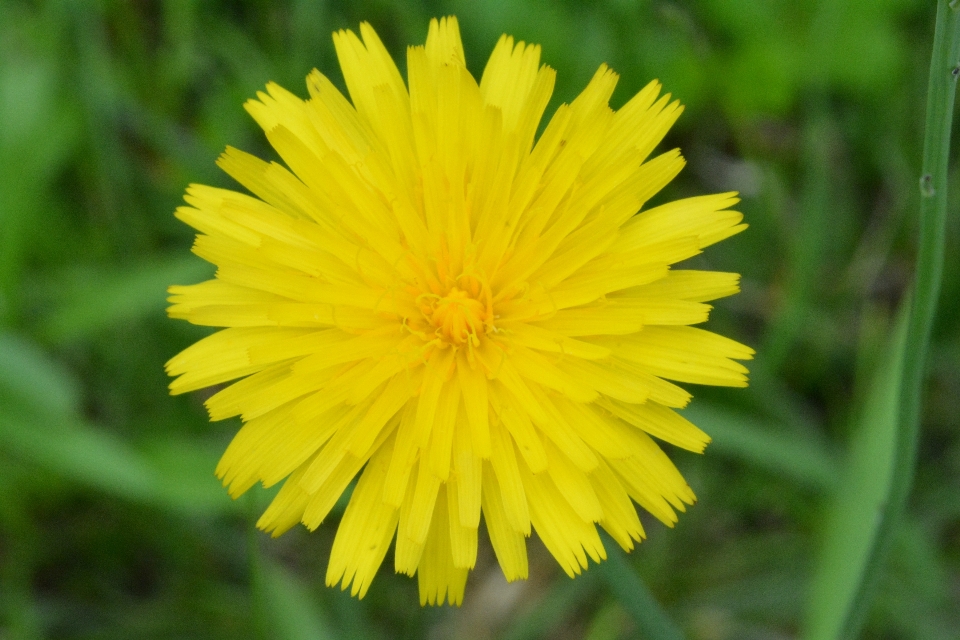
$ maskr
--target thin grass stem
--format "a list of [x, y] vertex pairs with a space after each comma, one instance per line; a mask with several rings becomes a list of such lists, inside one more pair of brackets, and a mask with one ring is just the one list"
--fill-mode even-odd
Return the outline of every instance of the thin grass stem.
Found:
[[922, 392], [932, 327], [941, 286], [945, 246], [947, 206], [947, 179], [950, 144], [957, 81], [960, 76], [960, 1], [939, 0], [929, 78], [922, 169], [920, 179], [920, 228], [918, 256], [911, 296], [904, 300], [910, 305], [902, 374], [896, 449], [890, 497], [881, 516], [872, 554], [866, 568], [859, 593], [853, 604], [844, 637], [857, 638], [866, 618], [878, 580], [903, 517], [912, 484], [916, 462]]

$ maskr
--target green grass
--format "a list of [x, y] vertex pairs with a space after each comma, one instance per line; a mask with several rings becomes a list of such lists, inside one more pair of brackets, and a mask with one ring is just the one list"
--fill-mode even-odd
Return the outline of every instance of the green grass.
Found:
[[884, 570], [895, 537], [904, 524], [905, 512], [913, 485], [919, 437], [919, 424], [931, 333], [941, 286], [945, 250], [950, 146], [957, 80], [960, 75], [960, 4], [939, 0], [929, 75], [922, 169], [919, 180], [920, 200], [920, 230], [917, 263], [910, 295], [902, 303], [896, 328], [866, 400], [851, 446], [844, 482], [845, 491], [838, 492], [827, 527], [808, 617], [808, 637], [816, 640], [858, 636], [876, 593], [877, 581]]
[[[669, 2], [465, 1], [40, 2], [0, 0], [0, 639], [273, 638], [633, 638], [648, 624], [618, 570], [640, 578], [668, 617], [691, 640], [848, 636], [862, 623], [862, 638], [953, 639], [960, 624], [956, 587], [960, 580], [960, 436], [960, 260], [946, 261], [938, 300], [935, 245], [956, 257], [960, 232], [958, 171], [945, 165], [953, 85], [938, 80], [932, 139], [940, 148], [924, 151], [924, 118], [936, 13], [931, 3], [896, 0], [800, 3], [785, 0]], [[531, 580], [505, 586], [490, 550], [482, 551], [462, 608], [420, 609], [414, 581], [383, 569], [363, 602], [322, 584], [336, 518], [311, 535], [299, 528], [276, 540], [255, 533], [256, 563], [250, 562], [249, 504], [232, 502], [211, 474], [238, 423], [208, 423], [200, 393], [170, 398], [162, 364], [206, 332], [163, 316], [165, 286], [202, 280], [212, 269], [189, 254], [192, 231], [171, 216], [188, 182], [233, 186], [213, 163], [227, 143], [268, 158], [273, 153], [241, 104], [271, 79], [303, 95], [303, 77], [315, 66], [342, 85], [329, 33], [369, 19], [398, 58], [408, 43], [422, 42], [430, 16], [459, 16], [470, 68], [478, 75], [500, 32], [543, 44], [543, 59], [559, 70], [553, 108], [572, 99], [602, 61], [621, 73], [615, 107], [655, 77], [688, 107], [662, 148], [681, 147], [690, 164], [659, 200], [713, 191], [740, 190], [749, 230], [693, 261], [698, 267], [743, 272], [743, 294], [716, 304], [709, 326], [757, 348], [749, 390], [697, 389], [687, 415], [715, 437], [704, 457], [670, 450], [700, 499], [671, 531], [645, 518], [649, 538], [634, 552], [570, 582], [536, 541], [531, 545]], [[896, 335], [896, 315], [912, 287], [915, 315]], [[921, 199], [917, 184], [921, 173], [931, 173], [937, 197]], [[922, 348], [930, 334], [927, 378]]]

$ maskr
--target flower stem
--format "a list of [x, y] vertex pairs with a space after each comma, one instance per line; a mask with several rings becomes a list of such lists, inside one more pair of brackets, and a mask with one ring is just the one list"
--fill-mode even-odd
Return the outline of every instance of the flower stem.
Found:
[[920, 179], [920, 224], [919, 249], [912, 295], [904, 299], [910, 306], [901, 383], [897, 440], [890, 497], [879, 525], [873, 551], [848, 623], [846, 637], [856, 638], [868, 612], [872, 595], [904, 513], [910, 492], [916, 463], [921, 399], [931, 332], [941, 285], [946, 233], [948, 160], [957, 81], [960, 76], [960, 0], [939, 0], [929, 78], [922, 169]]

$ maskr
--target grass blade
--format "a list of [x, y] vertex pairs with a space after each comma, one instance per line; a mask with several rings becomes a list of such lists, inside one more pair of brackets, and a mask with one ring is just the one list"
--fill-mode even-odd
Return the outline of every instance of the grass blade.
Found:
[[136, 320], [151, 313], [160, 314], [166, 304], [166, 288], [172, 283], [190, 283], [200, 281], [212, 271], [209, 266], [193, 257], [183, 258], [166, 258], [142, 263], [133, 268], [99, 269], [74, 268], [46, 285], [48, 297], [57, 299], [54, 308], [39, 326], [41, 335], [56, 343], [66, 343], [82, 339], [122, 323]]
[[[856, 638], [868, 612], [881, 573], [901, 522], [913, 481], [919, 432], [920, 403], [932, 327], [941, 286], [945, 250], [948, 165], [957, 80], [960, 75], [960, 2], [939, 0], [929, 78], [922, 172], [920, 180], [920, 228], [919, 249], [912, 296], [904, 303], [905, 327], [895, 343], [902, 358], [900, 364], [891, 363], [886, 373], [896, 371], [899, 380], [885, 382], [887, 393], [897, 395], [872, 400], [883, 405], [883, 413], [876, 417], [885, 424], [883, 434], [891, 448], [888, 470], [873, 470], [858, 461], [858, 457], [866, 454], [854, 452], [852, 471], [868, 476], [889, 473], [886, 498], [875, 505], [876, 513], [845, 533], [867, 546], [861, 569], [845, 578], [857, 577], [846, 601], [827, 603], [819, 589], [829, 587], [820, 581], [816, 585], [809, 621], [809, 638]], [[839, 541], [827, 544], [823, 561], [828, 563], [833, 545], [843, 546]], [[828, 541], [842, 533], [830, 530]], [[843, 493], [856, 495], [848, 485]], [[859, 482], [864, 479], [855, 475], [853, 480]]]
[[318, 606], [318, 600], [304, 584], [288, 570], [277, 563], [264, 561], [262, 567], [262, 585], [266, 611], [272, 630], [270, 637], [280, 640], [324, 640], [338, 637], [332, 630], [330, 624]]
[[532, 640], [553, 636], [570, 615], [574, 611], [596, 594], [598, 577], [597, 572], [590, 570], [573, 580], [562, 581], [553, 586], [534, 607], [515, 618], [501, 636], [503, 640]]
[[683, 640], [684, 635], [678, 626], [671, 620], [643, 581], [629, 565], [622, 551], [608, 536], [604, 535], [605, 545], [609, 550], [607, 560], [601, 563], [596, 569], [606, 581], [611, 592], [617, 599], [625, 610], [634, 620], [640, 637], [650, 640]]
[[229, 513], [237, 510], [212, 473], [218, 453], [182, 439], [166, 437], [146, 450], [132, 446], [116, 434], [80, 417], [79, 387], [73, 377], [32, 342], [16, 335], [0, 333], [0, 449], [62, 478], [135, 502], [154, 505], [176, 513], [192, 515]]
[[816, 490], [832, 490], [836, 485], [838, 474], [838, 466], [832, 453], [814, 437], [805, 437], [781, 428], [773, 428], [764, 420], [701, 402], [693, 402], [682, 414], [710, 435], [713, 440], [707, 449], [710, 455], [717, 454], [746, 462], [756, 467], [762, 468]]
[[55, 362], [50, 359], [36, 343], [22, 336], [9, 332], [0, 332], [0, 406], [9, 403], [28, 406], [34, 411], [54, 417], [73, 415], [79, 411], [80, 401], [79, 386], [75, 379], [65, 373]]
[[906, 341], [906, 323], [902, 313], [890, 349], [875, 375], [856, 427], [844, 476], [828, 517], [822, 549], [816, 567], [807, 614], [805, 638], [809, 640], [830, 640], [838, 638], [856, 638], [856, 633], [850, 633], [853, 612], [862, 590], [891, 493], [898, 442], [898, 415]]

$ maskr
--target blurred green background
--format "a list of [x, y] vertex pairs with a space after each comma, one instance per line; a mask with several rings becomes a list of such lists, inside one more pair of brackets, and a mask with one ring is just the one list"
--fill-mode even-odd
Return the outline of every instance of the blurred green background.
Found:
[[[864, 402], [888, 346], [894, 310], [910, 280], [915, 251], [923, 112], [934, 17], [934, 3], [908, 0], [492, 1], [89, 1], [31, 2], [0, 0], [0, 638], [278, 638], [631, 638], [637, 633], [622, 569], [632, 566], [690, 638], [697, 640], [798, 638], [811, 611], [832, 598], [830, 569], [815, 579], [835, 497], [856, 501], [870, 475], [850, 482], [845, 463], [851, 440], [880, 430]], [[304, 96], [304, 76], [315, 66], [343, 87], [329, 34], [370, 20], [404, 69], [404, 46], [424, 42], [429, 17], [458, 15], [470, 67], [477, 77], [501, 32], [543, 45], [543, 60], [559, 71], [553, 108], [573, 98], [603, 61], [622, 74], [614, 108], [655, 77], [688, 107], [661, 149], [681, 147], [689, 166], [657, 201], [712, 191], [739, 190], [750, 229], [694, 261], [699, 267], [743, 272], [743, 294], [719, 303], [708, 326], [758, 349], [749, 390], [698, 389], [688, 415], [716, 438], [704, 456], [669, 450], [701, 500], [670, 532], [646, 516], [649, 539], [637, 549], [570, 582], [536, 540], [531, 542], [531, 580], [507, 585], [484, 544], [462, 608], [419, 608], [415, 580], [393, 575], [390, 556], [363, 602], [322, 586], [335, 518], [312, 535], [299, 528], [274, 541], [249, 530], [269, 491], [232, 503], [213, 475], [214, 464], [239, 423], [208, 423], [201, 393], [169, 398], [163, 362], [208, 332], [164, 317], [164, 287], [207, 279], [213, 269], [189, 253], [193, 232], [171, 216], [188, 182], [234, 187], [213, 163], [227, 143], [268, 158], [273, 154], [241, 104], [271, 79]], [[919, 640], [960, 638], [960, 345], [959, 174], [953, 170], [946, 272], [925, 397], [919, 469], [909, 510], [870, 612], [864, 637]]]

